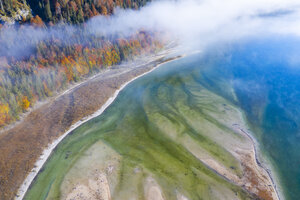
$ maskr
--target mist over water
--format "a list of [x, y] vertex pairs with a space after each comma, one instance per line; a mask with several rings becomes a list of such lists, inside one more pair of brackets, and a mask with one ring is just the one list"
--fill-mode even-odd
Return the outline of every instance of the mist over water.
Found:
[[[131, 10], [117, 10], [114, 16], [110, 18], [98, 16], [92, 19], [86, 23], [83, 37], [119, 35], [126, 37], [142, 29], [157, 31], [168, 33], [169, 40], [175, 40], [183, 47], [183, 51], [201, 50], [203, 57], [198, 64], [210, 66], [209, 70], [203, 72], [208, 80], [202, 82], [210, 89], [225, 97], [241, 107], [245, 112], [250, 123], [261, 145], [261, 149], [269, 156], [279, 174], [281, 184], [287, 199], [300, 199], [300, 193], [300, 116], [300, 60], [299, 56], [300, 48], [300, 5], [299, 0], [248, 0], [244, 1], [232, 0], [205, 0], [201, 1], [193, 0], [181, 0], [177, 1], [156, 1], [137, 11]], [[0, 32], [0, 55], [18, 56], [30, 51], [38, 42], [49, 39], [54, 35], [68, 44], [72, 42], [72, 35], [83, 28], [81, 26], [59, 25], [45, 29], [35, 28], [26, 26], [21, 29], [8, 28]], [[224, 80], [232, 83], [237, 96], [237, 101], [223, 91], [219, 80]]]
[[[299, 52], [300, 40], [294, 37], [279, 37], [275, 38], [253, 39], [247, 41], [236, 43], [229, 48], [218, 46], [211, 48], [204, 54], [197, 54], [165, 65], [146, 76], [139, 79], [126, 87], [104, 114], [90, 121], [77, 129], [59, 146], [46, 164], [29, 194], [34, 195], [40, 193], [47, 194], [49, 189], [45, 186], [38, 183], [48, 184], [54, 180], [59, 183], [66, 173], [58, 169], [68, 170], [69, 168], [63, 165], [70, 165], [74, 162], [65, 158], [66, 152], [71, 152], [74, 159], [80, 155], [74, 148], [82, 149], [81, 145], [92, 145], [94, 141], [105, 138], [109, 144], [115, 144], [115, 148], [125, 148], [125, 154], [134, 152], [134, 148], [142, 152], [150, 144], [161, 145], [165, 148], [168, 144], [162, 134], [145, 127], [150, 127], [154, 124], [150, 117], [145, 117], [144, 109], [147, 108], [154, 112], [160, 112], [168, 116], [181, 111], [174, 108], [175, 102], [182, 102], [178, 105], [190, 107], [191, 110], [197, 110], [197, 102], [187, 97], [191, 88], [201, 94], [201, 88], [223, 97], [244, 112], [261, 150], [271, 161], [279, 178], [280, 190], [288, 200], [298, 199], [300, 195], [299, 191], [300, 183], [300, 171], [299, 167], [300, 161], [299, 139], [300, 127], [300, 69], [297, 62], [291, 62], [291, 58]], [[179, 115], [169, 118], [180, 123], [185, 122]], [[136, 158], [139, 164], [142, 157], [145, 161], [150, 157], [144, 156], [131, 156], [130, 158]], [[188, 186], [191, 194], [196, 195], [195, 191]], [[169, 162], [166, 162], [166, 169], [170, 169]], [[155, 104], [157, 108], [152, 108], [149, 104]], [[148, 137], [154, 133], [157, 138]], [[149, 146], [149, 150], [158, 149]], [[153, 168], [157, 173], [157, 164]], [[161, 90], [161, 89], [167, 86], [168, 90]], [[153, 156], [149, 163], [153, 164]], [[158, 120], [158, 115], [152, 118]], [[144, 135], [144, 130], [150, 132]], [[154, 141], [148, 143], [149, 138]], [[120, 132], [115, 131], [117, 126]], [[163, 152], [159, 150], [159, 156]], [[88, 133], [83, 135], [79, 132]], [[175, 159], [179, 158], [177, 153]], [[69, 144], [70, 140], [74, 145]], [[129, 142], [132, 147], [128, 147]], [[77, 138], [80, 142], [76, 143]]]
[[101, 16], [97, 16], [86, 22], [84, 26], [69, 25], [61, 24], [46, 28], [33, 28], [28, 26], [24, 26], [20, 29], [8, 28], [1, 31], [0, 36], [1, 47], [0, 48], [0, 55], [18, 55], [30, 51], [36, 43], [54, 37], [59, 39], [67, 44], [72, 43], [72, 35], [83, 29], [85, 33], [82, 37], [101, 36], [119, 36], [126, 37], [131, 35], [142, 29], [167, 33], [170, 40], [175, 40], [182, 46], [184, 51], [199, 50], [204, 51], [209, 46], [221, 43], [230, 43], [245, 39], [249, 37], [258, 37], [275, 34], [300, 36], [300, 3], [296, 0], [246, 0], [242, 1], [234, 0], [180, 0], [176, 1], [168, 0], [155, 1], [138, 10], [127, 10], [117, 9], [112, 17]]

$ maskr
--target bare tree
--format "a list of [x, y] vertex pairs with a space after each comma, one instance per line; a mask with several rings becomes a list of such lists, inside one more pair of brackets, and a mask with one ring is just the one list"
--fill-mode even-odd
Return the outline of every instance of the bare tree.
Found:
[[4, 9], [2, 0], [0, 0], [0, 6], [2, 11], [4, 12]]

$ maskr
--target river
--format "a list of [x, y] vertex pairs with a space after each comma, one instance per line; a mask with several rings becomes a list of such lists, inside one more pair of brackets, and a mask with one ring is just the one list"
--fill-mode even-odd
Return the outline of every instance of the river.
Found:
[[[273, 40], [265, 39], [246, 41], [227, 48], [212, 48], [204, 54], [193, 55], [165, 64], [152, 72], [131, 83], [122, 90], [114, 102], [100, 116], [89, 121], [70, 133], [56, 148], [26, 194], [25, 199], [52, 199], [72, 197], [74, 188], [91, 194], [91, 181], [106, 174], [106, 179], [101, 178], [102, 182], [109, 182], [112, 199], [139, 199], [149, 190], [157, 194], [158, 200], [161, 192], [166, 199], [186, 198], [191, 199], [232, 199], [237, 196], [241, 199], [252, 198], [251, 194], [218, 175], [197, 158], [215, 160], [238, 177], [242, 175], [240, 163], [231, 152], [234, 145], [247, 145], [242, 137], [230, 129], [230, 123], [243, 123], [238, 117], [238, 111], [242, 110], [263, 154], [262, 157], [270, 161], [278, 176], [280, 188], [286, 199], [298, 199], [300, 195], [300, 134], [299, 130], [300, 120], [300, 71], [297, 67], [297, 53], [299, 42], [290, 38], [278, 38]], [[90, 184], [90, 188], [80, 186]]]

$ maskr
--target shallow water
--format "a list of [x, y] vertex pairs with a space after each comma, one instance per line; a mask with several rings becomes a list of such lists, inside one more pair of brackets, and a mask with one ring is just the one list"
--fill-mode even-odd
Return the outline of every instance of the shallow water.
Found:
[[232, 48], [232, 50], [222, 54], [217, 54], [213, 53], [208, 55], [203, 62], [203, 64], [210, 63], [211, 67], [206, 75], [209, 80], [209, 86], [220, 94], [228, 99], [234, 99], [220, 90], [223, 84], [219, 81], [214, 81], [217, 77], [221, 77], [221, 81], [226, 82], [231, 82], [237, 97], [237, 101], [230, 100], [243, 109], [260, 144], [260, 147], [270, 159], [277, 170], [284, 195], [288, 200], [300, 199], [300, 98], [300, 64], [299, 60], [300, 44], [300, 40], [290, 37], [278, 37], [274, 39], [266, 39], [254, 40], [239, 44]]
[[[25, 199], [57, 199], [65, 195], [62, 185], [66, 185], [66, 178], [71, 171], [84, 174], [84, 168], [78, 167], [83, 158], [95, 157], [89, 153], [100, 141], [110, 149], [114, 149], [119, 164], [115, 166], [117, 175], [112, 182], [115, 182], [113, 195], [115, 199], [133, 198], [132, 194], [136, 194], [135, 199], [143, 199], [143, 185], [148, 176], [154, 177], [167, 199], [176, 199], [176, 191], [191, 199], [232, 199], [237, 195], [242, 199], [251, 198], [250, 194], [245, 193], [241, 188], [233, 185], [216, 174], [196, 159], [195, 154], [203, 152], [219, 162], [237, 175], [241, 175], [239, 164], [228, 150], [230, 145], [243, 144], [244, 140], [237, 134], [232, 131], [223, 119], [227, 118], [226, 109], [232, 112], [229, 121], [241, 123], [235, 115], [234, 106], [239, 107], [244, 111], [261, 148], [271, 160], [278, 172], [282, 188], [287, 199], [300, 199], [300, 139], [299, 135], [300, 111], [300, 73], [297, 60], [291, 57], [297, 55], [296, 41], [290, 42], [290, 39], [279, 38], [275, 40], [266, 40], [252, 41], [236, 45], [230, 50], [213, 50], [205, 55], [195, 55], [166, 64], [149, 74], [135, 81], [127, 86], [108, 109], [100, 116], [91, 120], [74, 131], [57, 147], [27, 194]], [[193, 143], [196, 149], [192, 154], [190, 147]], [[92, 158], [91, 165], [96, 165]], [[221, 135], [214, 135], [218, 131]]]
[[[27, 194], [25, 199], [57, 199], [66, 197], [65, 191], [68, 186], [74, 184], [85, 176], [92, 178], [98, 172], [92, 167], [97, 165], [97, 169], [105, 168], [105, 163], [110, 163], [114, 157], [119, 157], [118, 164], [112, 166], [116, 171], [117, 176], [107, 178], [114, 183], [109, 186], [115, 188], [112, 195], [114, 199], [144, 199], [144, 188], [149, 177], [154, 178], [160, 187], [166, 199], [177, 199], [177, 195], [181, 194], [191, 199], [233, 199], [237, 198], [248, 199], [251, 195], [216, 174], [195, 157], [205, 157], [214, 159], [237, 176], [241, 176], [240, 164], [232, 154], [227, 150], [236, 145], [245, 145], [246, 140], [229, 128], [232, 122], [242, 124], [239, 113], [226, 100], [205, 89], [202, 85], [197, 82], [198, 74], [197, 68], [190, 68], [195, 65], [196, 57], [172, 62], [163, 66], [142, 78], [128, 85], [120, 94], [110, 107], [100, 116], [91, 120], [74, 131], [57, 147]], [[107, 149], [113, 149], [118, 156], [111, 154], [100, 164], [96, 162], [98, 156], [104, 152], [99, 151], [93, 155], [91, 148], [103, 149], [99, 141], [107, 145]], [[230, 112], [229, 121], [223, 120]], [[81, 164], [89, 161], [89, 165]], [[192, 74], [191, 69], [197, 70]]]

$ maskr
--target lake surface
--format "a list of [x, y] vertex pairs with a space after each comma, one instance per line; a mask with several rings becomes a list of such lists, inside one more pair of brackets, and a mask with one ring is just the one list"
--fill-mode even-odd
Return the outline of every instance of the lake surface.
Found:
[[286, 199], [300, 199], [300, 91], [300, 64], [299, 55], [300, 45], [299, 40], [292, 37], [278, 37], [274, 39], [263, 39], [250, 41], [234, 46], [231, 50], [221, 54], [209, 54], [202, 63], [211, 63], [212, 68], [210, 73], [206, 73], [208, 85], [220, 94], [228, 99], [232, 98], [222, 91], [222, 84], [214, 81], [219, 78], [223, 81], [227, 82], [231, 82], [238, 99], [235, 103], [246, 113], [248, 121], [255, 132], [261, 148], [271, 160], [273, 164], [278, 172], [282, 189], [285, 195]]
[[[115, 183], [114, 187], [116, 192], [112, 196], [117, 199], [130, 198], [136, 193], [138, 198], [143, 195], [142, 185], [148, 177], [153, 177], [159, 185], [163, 187], [164, 194], [170, 199], [176, 199], [175, 191], [191, 199], [218, 199], [222, 193], [229, 199], [235, 195], [243, 199], [252, 197], [240, 188], [221, 178], [195, 158], [195, 154], [202, 152], [219, 162], [238, 176], [241, 174], [239, 163], [229, 152], [229, 143], [236, 144], [243, 144], [244, 140], [237, 134], [232, 131], [224, 120], [227, 110], [232, 113], [229, 121], [243, 123], [238, 120], [236, 108], [243, 110], [251, 128], [260, 144], [260, 148], [270, 160], [278, 173], [281, 185], [286, 199], [300, 199], [300, 76], [300, 60], [297, 55], [300, 51], [300, 42], [290, 38], [277, 38], [272, 40], [266, 39], [256, 40], [237, 44], [228, 49], [222, 48], [212, 49], [204, 55], [193, 55], [164, 65], [147, 75], [135, 81], [127, 86], [108, 109], [100, 116], [87, 122], [74, 131], [57, 147], [26, 195], [26, 199], [56, 199], [66, 195], [62, 188], [67, 188], [72, 182], [90, 174], [85, 174], [84, 163], [88, 162], [92, 165], [101, 165], [96, 161], [103, 158], [115, 168], [116, 174], [111, 176], [110, 181]], [[192, 155], [190, 147], [192, 143], [195, 147]], [[220, 132], [220, 135], [214, 135], [215, 132]], [[200, 120], [202, 126], [198, 126]]]

